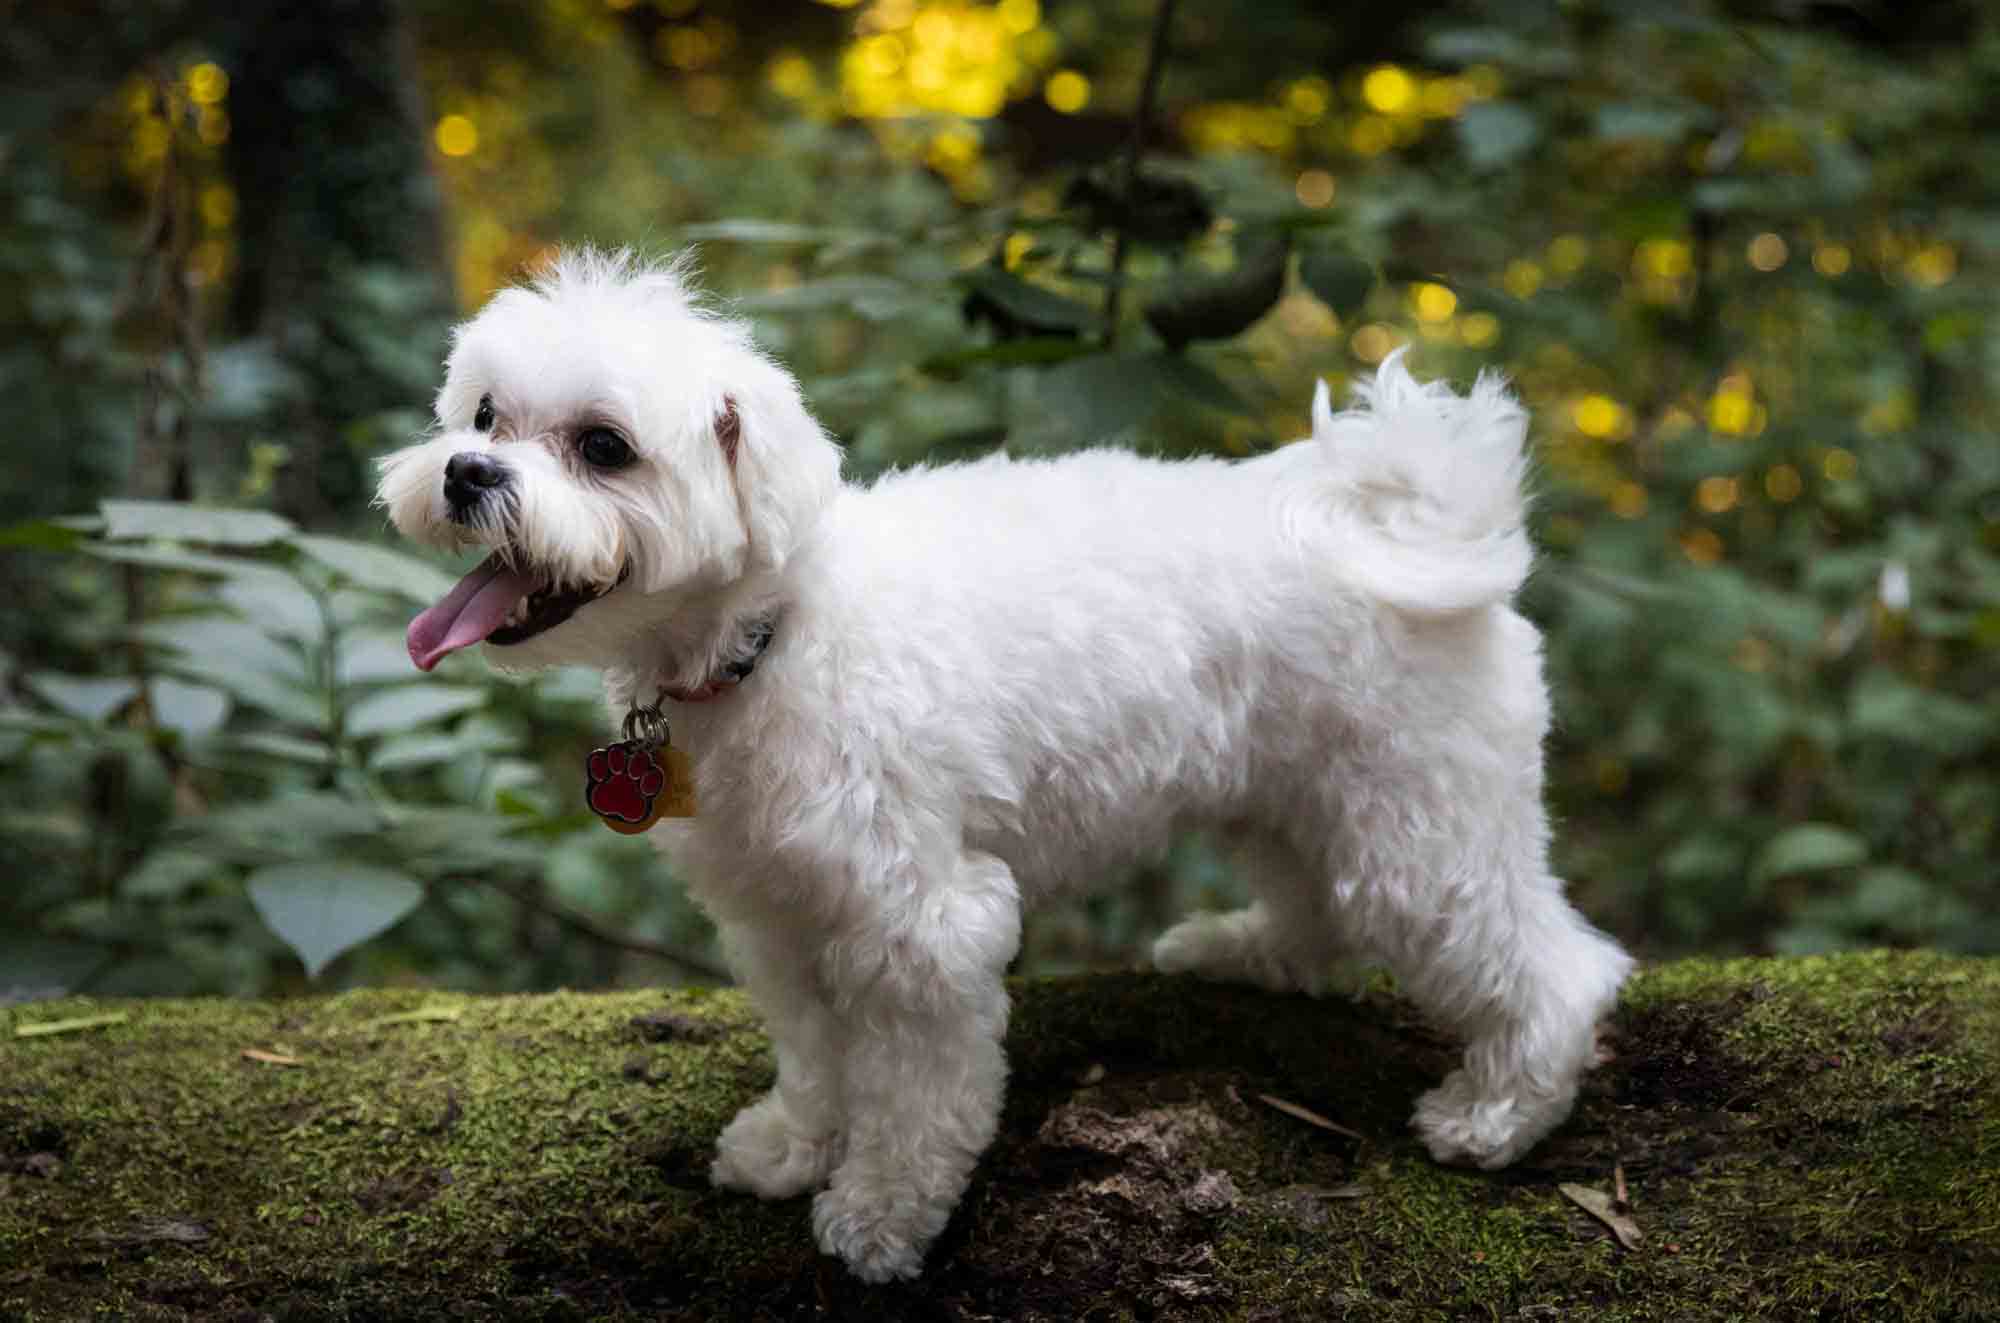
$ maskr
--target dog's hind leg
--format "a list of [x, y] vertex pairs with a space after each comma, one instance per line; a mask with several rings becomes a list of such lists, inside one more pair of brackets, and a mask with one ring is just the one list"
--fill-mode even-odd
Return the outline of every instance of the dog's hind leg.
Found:
[[1194, 914], [1170, 929], [1152, 945], [1152, 964], [1164, 973], [1189, 973], [1212, 981], [1246, 983], [1274, 992], [1301, 992], [1317, 996], [1351, 981], [1352, 969], [1348, 964], [1325, 886], [1290, 847], [1268, 835], [1247, 830], [1232, 839], [1232, 858], [1256, 898], [1249, 907], [1229, 912]]
[[1412, 1122], [1435, 1159], [1497, 1169], [1521, 1156], [1569, 1114], [1584, 1071], [1593, 1063], [1595, 1023], [1608, 1012], [1633, 961], [1570, 906], [1546, 864], [1547, 827], [1540, 799], [1539, 730], [1525, 722], [1510, 730], [1496, 723], [1487, 727], [1488, 744], [1465, 739], [1463, 726], [1449, 738], [1381, 740], [1365, 763], [1335, 770], [1348, 845], [1331, 864], [1354, 869], [1352, 882], [1336, 884], [1341, 913], [1358, 943], [1390, 967], [1404, 996], [1467, 1043], [1462, 1065], [1419, 1101]]
[[778, 1082], [763, 1098], [742, 1110], [720, 1136], [710, 1176], [713, 1184], [776, 1200], [790, 1197], [823, 1185], [840, 1156], [842, 1123], [840, 1111], [842, 1028], [813, 979], [810, 957], [759, 929], [727, 924], [722, 936], [730, 965], [764, 1015], [777, 1060]]

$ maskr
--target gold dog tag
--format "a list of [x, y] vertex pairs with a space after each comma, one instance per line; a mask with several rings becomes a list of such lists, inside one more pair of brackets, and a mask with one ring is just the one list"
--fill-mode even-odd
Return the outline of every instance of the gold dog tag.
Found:
[[586, 759], [585, 803], [610, 829], [627, 835], [643, 833], [664, 817], [693, 818], [697, 808], [692, 761], [686, 752], [672, 746], [666, 722], [656, 706], [634, 708], [624, 719], [624, 740], [593, 750]]

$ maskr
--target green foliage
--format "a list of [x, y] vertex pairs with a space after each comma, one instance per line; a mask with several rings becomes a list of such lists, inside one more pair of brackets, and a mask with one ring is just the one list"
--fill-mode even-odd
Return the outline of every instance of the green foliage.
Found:
[[[1316, 379], [1340, 389], [1401, 343], [1423, 375], [1506, 371], [1535, 416], [1543, 561], [1523, 605], [1544, 629], [1558, 716], [1548, 769], [1559, 867], [1588, 911], [1644, 950], [1816, 950], [1881, 942], [2000, 950], [2000, 444], [1994, 236], [2000, 233], [2000, 154], [1985, 122], [2000, 75], [2000, 19], [1977, 8], [1491, 3], [1377, 16], [1281, 2], [1244, 24], [1211, 5], [1181, 4], [1144, 153], [1130, 147], [1154, 4], [1041, 5], [1035, 33], [1090, 87], [1088, 113], [1065, 117], [996, 75], [1002, 111], [968, 120], [911, 102], [917, 13], [752, 15], [716, 0], [682, 23], [659, 6], [558, 6], [465, 23], [455, 0], [433, 0], [408, 20], [433, 112], [477, 121], [480, 149], [413, 181], [421, 141], [362, 151], [379, 118], [314, 129], [326, 152], [282, 186], [190, 145], [183, 185], [234, 187], [238, 221], [189, 226], [224, 255], [189, 327], [166, 325], [127, 287], [159, 175], [130, 165], [165, 113], [130, 109], [142, 55], [221, 59], [267, 153], [302, 103], [240, 62], [311, 15], [166, 27], [134, 12], [98, 66], [0, 108], [0, 307], [25, 333], [0, 344], [18, 458], [0, 484], [0, 548], [19, 599], [1, 620], [0, 783], [9, 803], [2, 861], [24, 883], [1, 900], [0, 985], [256, 991], [300, 977], [246, 887], [258, 870], [324, 865], [333, 879], [398, 869], [425, 891], [401, 922], [325, 967], [333, 982], [412, 976], [499, 987], [620, 977], [618, 957], [569, 944], [499, 885], [646, 941], [698, 943], [702, 930], [639, 844], [584, 829], [574, 767], [603, 726], [588, 676], [506, 681], [457, 658], [435, 682], [414, 677], [399, 644], [402, 619], [448, 576], [372, 539], [366, 464], [419, 429], [439, 354], [436, 256], [344, 203], [288, 221], [277, 248], [338, 219], [345, 247], [294, 288], [250, 221], [331, 188], [352, 200], [445, 188], [459, 217], [450, 256], [468, 304], [554, 239], [700, 248], [708, 282], [796, 372], [861, 480], [900, 465], [1123, 442], [1166, 455], [1259, 453], [1301, 435]], [[1177, 908], [1241, 901], [1228, 859], [1193, 839], [1131, 891], [1054, 913], [1029, 932], [1036, 967], [1124, 961]], [[148, 477], [174, 437], [197, 505], [102, 500], [168, 490]], [[43, 56], [73, 30], [59, 14], [0, 33], [0, 50]], [[727, 27], [734, 45], [696, 70], [662, 65]], [[367, 82], [381, 70], [334, 62], [280, 78]]]
[[[596, 978], [590, 954], [564, 946], [528, 912], [505, 937], [510, 894], [547, 899], [609, 925], [702, 942], [702, 924], [654, 884], [649, 849], [605, 832], [579, 812], [541, 740], [550, 731], [580, 751], [595, 706], [593, 679], [560, 672], [522, 685], [467, 667], [455, 683], [423, 681], [403, 653], [400, 625], [410, 602], [450, 584], [432, 565], [383, 546], [309, 533], [263, 512], [110, 500], [54, 571], [110, 596], [110, 581], [129, 572], [144, 576], [140, 617], [79, 625], [80, 647], [115, 650], [134, 674], [97, 677], [42, 670], [18, 677], [28, 704], [0, 707], [9, 871], [33, 879], [8, 901], [37, 941], [0, 951], [7, 992], [41, 994], [82, 984], [113, 991], [255, 992], [327, 975], [337, 981], [381, 981], [409, 968], [493, 986]], [[394, 926], [398, 937], [361, 956], [343, 955]]]

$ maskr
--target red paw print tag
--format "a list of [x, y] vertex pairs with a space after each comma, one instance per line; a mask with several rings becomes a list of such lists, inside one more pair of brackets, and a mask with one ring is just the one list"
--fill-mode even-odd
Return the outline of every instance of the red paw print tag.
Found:
[[685, 753], [668, 745], [650, 748], [645, 740], [628, 739], [592, 751], [586, 761], [586, 802], [608, 827], [623, 834], [641, 834], [663, 817], [688, 817], [694, 814], [693, 784], [690, 761]]

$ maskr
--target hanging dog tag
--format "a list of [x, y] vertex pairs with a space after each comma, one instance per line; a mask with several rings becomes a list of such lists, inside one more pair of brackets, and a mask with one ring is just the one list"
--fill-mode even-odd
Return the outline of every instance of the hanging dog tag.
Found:
[[634, 708], [623, 722], [626, 739], [592, 751], [586, 761], [586, 803], [610, 828], [622, 834], [640, 834], [665, 817], [693, 817], [696, 809], [692, 763], [686, 752], [671, 746], [668, 728], [656, 707]]

